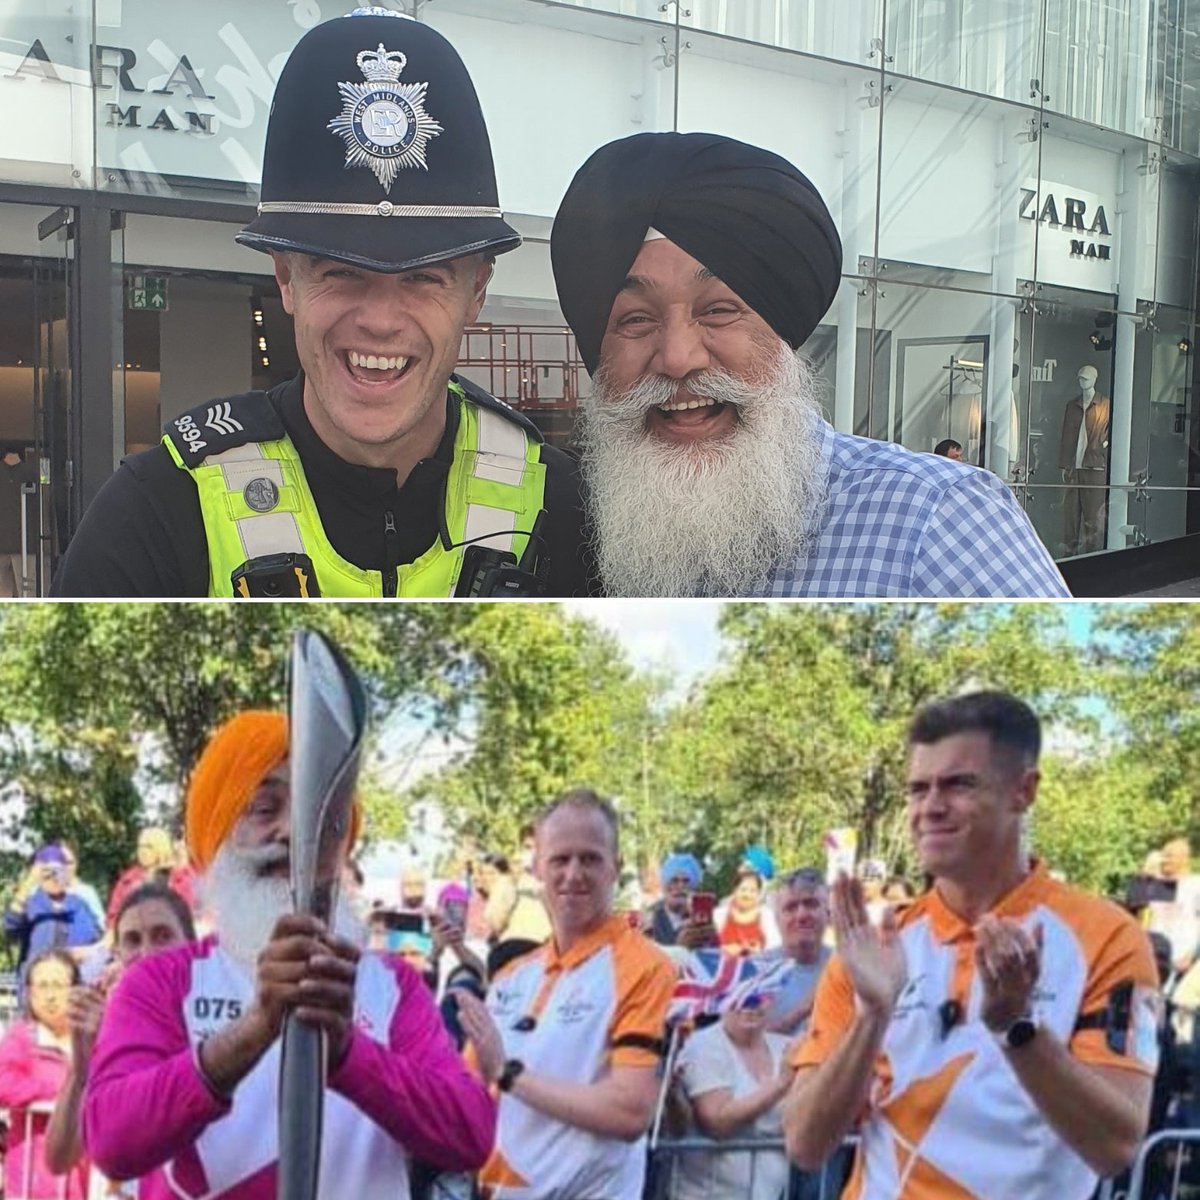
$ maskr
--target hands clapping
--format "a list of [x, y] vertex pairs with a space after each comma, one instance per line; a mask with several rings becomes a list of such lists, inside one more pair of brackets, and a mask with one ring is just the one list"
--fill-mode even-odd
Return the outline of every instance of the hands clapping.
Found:
[[877, 929], [870, 923], [860, 882], [843, 874], [833, 885], [831, 892], [832, 923], [837, 937], [838, 954], [849, 975], [860, 1004], [875, 1015], [889, 1018], [896, 999], [907, 982], [907, 967], [893, 911], [887, 908], [881, 926]]

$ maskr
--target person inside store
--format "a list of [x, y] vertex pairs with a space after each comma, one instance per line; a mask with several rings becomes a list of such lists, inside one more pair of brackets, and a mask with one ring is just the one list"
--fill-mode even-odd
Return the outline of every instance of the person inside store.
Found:
[[956, 461], [963, 461], [962, 444], [953, 439], [948, 438], [942, 440], [934, 447], [933, 454], [937, 456], [944, 457]]
[[798, 1074], [783, 1111], [788, 1153], [800, 1165], [812, 1170], [857, 1126], [862, 1137], [854, 1172], [860, 1194], [912, 1200], [934, 1195], [973, 1198], [1019, 1195], [1030, 1200], [1087, 1200], [1101, 1176], [1113, 1175], [1132, 1163], [1146, 1132], [1158, 1055], [1159, 980], [1148, 939], [1132, 917], [1108, 901], [1056, 880], [1024, 848], [1023, 829], [1039, 786], [1040, 722], [1028, 704], [1005, 692], [978, 692], [936, 701], [915, 714], [908, 736], [907, 815], [917, 857], [933, 884], [898, 917], [890, 908], [878, 927], [868, 919], [861, 881], [843, 876], [833, 886], [833, 917], [838, 947], [818, 987], [809, 1035], [791, 1058]]
[[[279, 1134], [277, 1122], [282, 1027], [288, 1015], [327, 1034], [320, 1195], [406, 1200], [409, 1162], [413, 1156], [448, 1172], [474, 1170], [486, 1160], [495, 1135], [496, 1104], [455, 1052], [431, 995], [414, 969], [399, 955], [361, 952], [361, 929], [346, 898], [340, 897], [330, 923], [294, 912], [290, 881], [291, 799], [288, 725], [283, 714], [244, 710], [214, 732], [191, 775], [186, 802], [186, 840], [216, 926], [214, 935], [143, 959], [128, 971], [110, 995], [92, 1056], [84, 1107], [84, 1143], [94, 1163], [110, 1178], [140, 1178], [140, 1200], [167, 1200], [184, 1192], [212, 1200], [275, 1195], [278, 1174]], [[319, 886], [339, 877], [362, 823], [357, 804], [325, 863]]]
[[273, 390], [207, 401], [167, 424], [162, 444], [126, 460], [89, 507], [53, 581], [52, 594], [61, 597], [562, 596], [587, 593], [578, 464], [573, 456], [546, 443], [533, 423], [453, 372], [465, 328], [478, 318], [497, 256], [516, 248], [522, 240], [501, 214], [488, 135], [472, 81], [454, 48], [430, 26], [375, 7], [319, 24], [299, 40], [279, 78], [269, 118], [258, 217], [237, 236], [239, 243], [271, 255], [284, 307], [293, 318], [301, 374]]
[[816, 188], [793, 164], [767, 150], [709, 133], [643, 133], [604, 145], [579, 169], [560, 206], [551, 235], [552, 262], [560, 303], [594, 383], [593, 397], [581, 412], [579, 429], [591, 539], [605, 592], [617, 596], [1067, 596], [1061, 576], [1010, 490], [990, 472], [836, 431], [822, 418], [816, 372], [798, 352], [820, 323], [841, 285], [842, 247], [832, 218]]

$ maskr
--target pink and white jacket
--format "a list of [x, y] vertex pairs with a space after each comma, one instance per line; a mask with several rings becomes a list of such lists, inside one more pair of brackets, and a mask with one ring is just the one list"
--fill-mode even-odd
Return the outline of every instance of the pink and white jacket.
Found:
[[[210, 938], [144, 959], [126, 973], [110, 997], [92, 1060], [84, 1113], [85, 1140], [93, 1161], [108, 1176], [119, 1179], [141, 1177], [140, 1200], [275, 1200], [278, 1143], [277, 1104], [280, 1043], [276, 1042], [226, 1102], [214, 1096], [197, 1069], [195, 1046], [245, 1011], [254, 997], [253, 978]], [[327, 1083], [319, 1197], [370, 1200], [407, 1200], [408, 1154], [448, 1171], [474, 1170], [488, 1157], [495, 1134], [496, 1107], [488, 1092], [457, 1055], [427, 988], [415, 971], [398, 957], [365, 953], [357, 970], [354, 1028], [347, 1055]]]
[[[0, 1041], [0, 1104], [10, 1109], [10, 1128], [4, 1164], [4, 1196], [9, 1200], [81, 1200], [87, 1195], [88, 1163], [82, 1163], [64, 1176], [53, 1176], [44, 1162], [44, 1142], [51, 1109], [68, 1070], [68, 1058], [57, 1048], [39, 1043], [36, 1024], [19, 1020], [11, 1026]], [[30, 1111], [33, 1105], [39, 1106], [40, 1111]]]

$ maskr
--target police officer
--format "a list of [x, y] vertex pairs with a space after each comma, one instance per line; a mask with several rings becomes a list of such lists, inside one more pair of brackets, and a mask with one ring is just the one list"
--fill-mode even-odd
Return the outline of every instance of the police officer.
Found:
[[510, 594], [572, 595], [586, 591], [575, 458], [544, 443], [533, 423], [453, 373], [463, 332], [479, 315], [496, 257], [521, 241], [500, 211], [489, 139], [471, 79], [453, 47], [436, 30], [384, 9], [366, 8], [312, 28], [295, 47], [278, 82], [269, 122], [258, 216], [236, 240], [272, 256], [285, 310], [293, 316], [301, 375], [278, 388], [204, 403], [169, 424], [161, 445], [126, 460], [89, 506], [51, 589], [58, 596], [432, 596]]

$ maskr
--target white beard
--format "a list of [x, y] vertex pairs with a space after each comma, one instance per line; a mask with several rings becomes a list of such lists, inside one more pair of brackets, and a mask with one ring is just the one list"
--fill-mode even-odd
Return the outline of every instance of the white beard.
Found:
[[762, 591], [774, 567], [802, 560], [826, 500], [826, 478], [821, 469], [820, 386], [810, 365], [780, 340], [778, 356], [762, 383], [748, 383], [724, 371], [708, 370], [686, 378], [688, 392], [737, 406], [738, 423], [727, 438], [684, 446], [665, 442], [645, 430], [648, 410], [672, 399], [683, 382], [660, 376], [645, 377], [625, 393], [614, 390], [602, 370], [597, 373], [593, 397], [579, 414], [582, 463], [593, 542], [606, 595], [639, 597], [742, 596]]
[[[278, 920], [294, 912], [289, 879], [259, 874], [262, 868], [286, 857], [286, 850], [273, 846], [254, 851], [237, 851], [226, 842], [218, 851], [204, 876], [201, 887], [203, 899], [211, 914], [221, 947], [243, 966], [253, 972], [258, 956], [265, 947]], [[332, 924], [334, 933], [361, 946], [365, 943], [365, 930], [346, 898], [339, 892]]]

